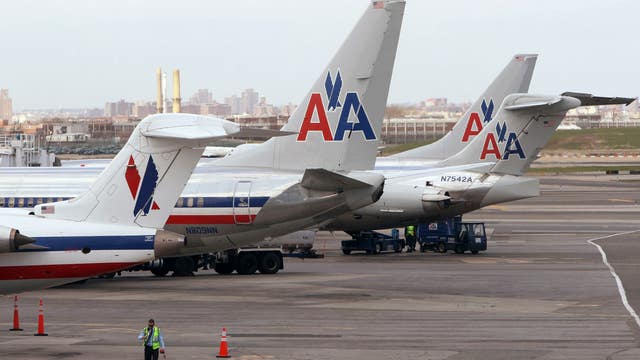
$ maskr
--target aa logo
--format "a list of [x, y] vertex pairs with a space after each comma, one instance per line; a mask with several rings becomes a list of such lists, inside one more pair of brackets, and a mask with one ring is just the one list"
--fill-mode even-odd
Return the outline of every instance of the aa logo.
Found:
[[[517, 156], [521, 159], [525, 159], [526, 157], [521, 144], [515, 132], [508, 132], [506, 123], [497, 122], [495, 134], [492, 132], [487, 133], [480, 157], [481, 160], [485, 160], [490, 156], [494, 157], [497, 160], [508, 160], [511, 155]], [[499, 144], [505, 144], [503, 153], [501, 152]]]
[[462, 138], [462, 142], [467, 142], [474, 136], [479, 135], [485, 125], [491, 121], [493, 117], [494, 107], [494, 103], [491, 98], [488, 104], [484, 98], [481, 105], [482, 116], [483, 114], [483, 119], [481, 122], [480, 116], [478, 112], [472, 112], [468, 120], [465, 131]]
[[147, 215], [151, 210], [158, 210], [160, 209], [157, 203], [152, 199], [157, 185], [158, 177], [158, 172], [152, 156], [150, 156], [143, 177], [141, 177], [134, 160], [133, 156], [130, 157], [125, 174], [125, 178], [133, 199], [136, 200], [133, 213], [134, 217], [138, 215], [142, 211], [143, 215]]
[[[347, 92], [341, 102], [341, 92], [343, 84], [342, 77], [339, 69], [334, 79], [328, 71], [325, 83], [325, 87], [327, 103], [326, 107], [321, 93], [312, 93], [310, 97], [297, 139], [299, 141], [306, 141], [307, 135], [311, 132], [321, 132], [324, 141], [343, 141], [345, 137], [349, 138], [355, 133], [360, 132], [366, 140], [377, 140], [376, 135], [372, 127], [365, 109], [361, 102], [357, 92]], [[327, 112], [339, 112], [339, 119], [335, 130], [331, 129], [328, 119]]]

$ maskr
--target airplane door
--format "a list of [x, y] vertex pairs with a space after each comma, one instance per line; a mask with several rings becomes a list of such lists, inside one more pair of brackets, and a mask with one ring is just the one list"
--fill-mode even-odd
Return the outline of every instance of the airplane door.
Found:
[[252, 183], [251, 181], [240, 181], [235, 184], [233, 203], [233, 216], [235, 224], [252, 224], [252, 218], [250, 212], [250, 194]]

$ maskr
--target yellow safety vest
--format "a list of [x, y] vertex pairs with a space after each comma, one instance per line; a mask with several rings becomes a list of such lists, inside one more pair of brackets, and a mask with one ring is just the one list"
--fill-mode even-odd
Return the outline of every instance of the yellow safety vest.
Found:
[[[160, 344], [159, 335], [160, 331], [158, 327], [154, 326], [153, 330], [154, 329], [152, 341], [152, 346], [153, 350], [159, 349], [160, 348]], [[148, 327], [144, 327], [144, 337], [143, 346], [146, 346], [148, 342], [148, 335], [149, 337], [148, 331], [149, 333]]]
[[406, 229], [406, 234], [409, 235], [413, 235], [411, 236], [415, 235], [415, 227], [413, 226], [407, 226]]

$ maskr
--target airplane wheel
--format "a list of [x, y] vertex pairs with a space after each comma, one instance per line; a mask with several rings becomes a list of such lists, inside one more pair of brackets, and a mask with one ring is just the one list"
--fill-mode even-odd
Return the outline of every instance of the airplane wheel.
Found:
[[151, 271], [155, 276], [159, 277], [163, 277], [167, 275], [169, 271], [170, 270], [163, 268], [159, 268], [161, 269], [152, 269]]
[[447, 251], [446, 244], [444, 243], [439, 243], [438, 246], [438, 251], [441, 253], [446, 253]]
[[475, 255], [476, 255], [480, 252], [477, 250], [472, 250], [471, 253]]
[[249, 275], [253, 274], [257, 271], [258, 267], [258, 263], [257, 259], [255, 255], [250, 253], [240, 253], [238, 256], [237, 273], [243, 275]]
[[379, 254], [383, 251], [382, 244], [380, 243], [376, 243], [375, 247], [374, 254]]
[[195, 264], [195, 263], [192, 257], [181, 257], [176, 260], [175, 269], [173, 275], [176, 276], [192, 276]]
[[233, 264], [231, 263], [216, 263], [214, 266], [214, 270], [219, 274], [224, 275], [228, 275], [232, 273], [235, 269]]
[[265, 274], [276, 274], [280, 269], [280, 259], [277, 255], [273, 253], [268, 252], [261, 255], [259, 259], [259, 264], [258, 269], [260, 273]]
[[351, 250], [345, 249], [343, 249], [342, 252], [344, 255], [349, 255], [351, 254]]

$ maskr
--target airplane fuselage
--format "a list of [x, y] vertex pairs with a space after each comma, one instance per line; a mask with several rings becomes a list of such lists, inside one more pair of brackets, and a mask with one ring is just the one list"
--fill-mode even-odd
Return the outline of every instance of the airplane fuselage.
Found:
[[[433, 162], [426, 162], [388, 159], [380, 162], [382, 167], [374, 171], [387, 177], [382, 198], [373, 204], [371, 199], [357, 199], [357, 205], [343, 193], [321, 193], [310, 191], [300, 186], [303, 174], [299, 172], [244, 168], [218, 167], [215, 159], [203, 159], [190, 179], [167, 222], [165, 229], [185, 235], [188, 240], [182, 254], [192, 254], [236, 248], [255, 244], [264, 240], [304, 229], [317, 228], [336, 230], [359, 230], [388, 228], [462, 214], [491, 204], [535, 196], [539, 193], [536, 179], [494, 174], [490, 175], [471, 171], [438, 171], [433, 169]], [[100, 171], [99, 166], [84, 168], [14, 168], [0, 169], [0, 207], [28, 207], [52, 197], [72, 198], [86, 189]], [[451, 199], [446, 201], [438, 198], [446, 194]]]
[[[376, 193], [382, 185], [364, 189], [339, 192], [312, 190], [301, 185], [304, 174], [300, 172], [276, 171], [257, 169], [213, 167], [201, 166], [195, 171], [184, 190], [167, 222], [165, 229], [185, 235], [187, 244], [182, 253], [189, 254], [223, 250], [251, 245], [275, 237], [304, 229], [316, 227], [336, 217], [372, 203], [376, 200]], [[40, 203], [72, 198], [86, 190], [101, 169], [97, 167], [87, 168], [0, 168], [0, 206], [11, 208], [28, 208]]]
[[21, 216], [11, 209], [1, 209], [0, 214], [0, 225], [17, 229], [29, 235], [36, 242], [21, 247], [17, 250], [0, 253], [0, 295], [13, 294], [26, 291], [54, 286], [84, 279], [105, 273], [115, 272], [142, 263], [153, 260], [156, 256], [156, 230], [134, 226], [120, 226], [49, 219], [28, 215], [25, 210]]

